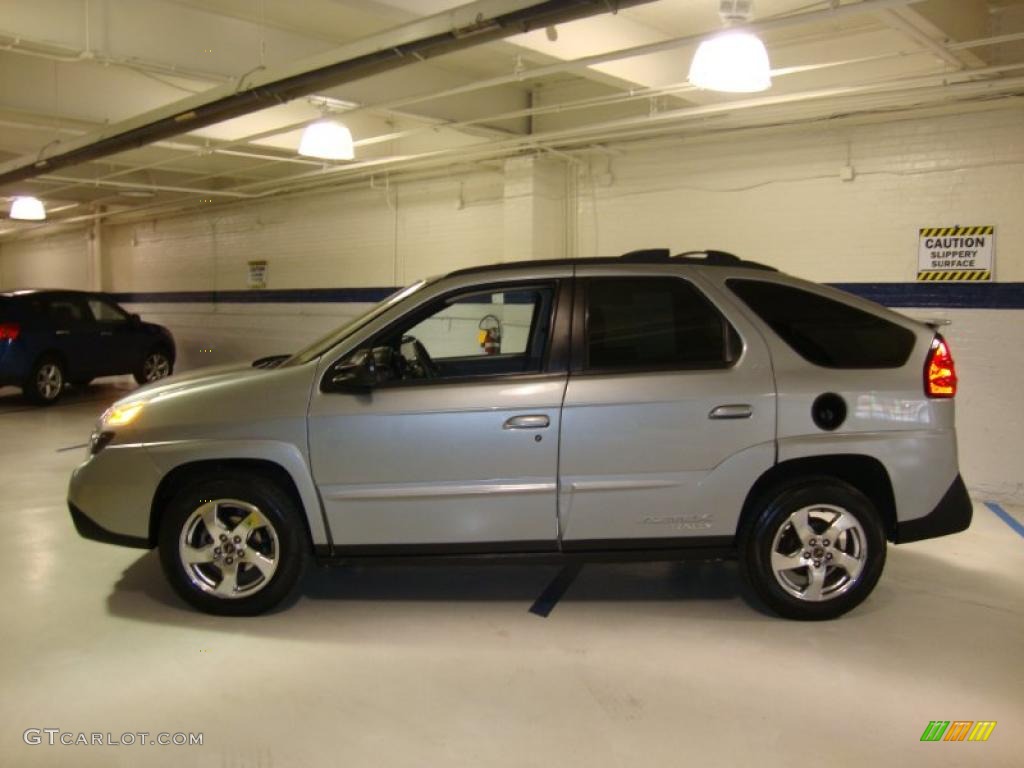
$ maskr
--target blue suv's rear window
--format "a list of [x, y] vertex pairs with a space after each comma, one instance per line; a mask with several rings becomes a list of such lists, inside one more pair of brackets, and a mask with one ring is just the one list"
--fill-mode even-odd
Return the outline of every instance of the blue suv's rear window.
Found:
[[901, 367], [906, 363], [915, 343], [915, 335], [912, 331], [871, 313], [808, 291], [777, 283], [743, 279], [730, 279], [727, 284], [773, 331], [806, 360], [822, 367], [856, 369], [889, 368]]

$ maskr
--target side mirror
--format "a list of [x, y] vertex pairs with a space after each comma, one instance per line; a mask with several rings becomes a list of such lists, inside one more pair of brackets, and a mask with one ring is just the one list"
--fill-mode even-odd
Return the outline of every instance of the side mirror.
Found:
[[348, 360], [338, 361], [328, 370], [321, 387], [323, 391], [334, 392], [357, 392], [366, 393], [373, 389], [379, 382], [377, 365], [373, 352], [367, 349], [356, 351]]

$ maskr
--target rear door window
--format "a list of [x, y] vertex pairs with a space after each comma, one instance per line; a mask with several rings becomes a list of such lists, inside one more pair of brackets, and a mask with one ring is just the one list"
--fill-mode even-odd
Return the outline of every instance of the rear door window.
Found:
[[588, 278], [586, 283], [585, 368], [591, 371], [634, 371], [668, 369], [707, 369], [728, 367], [735, 361], [742, 346], [737, 333], [715, 306], [689, 281], [673, 277], [617, 278]]
[[69, 297], [53, 297], [46, 301], [46, 314], [50, 323], [58, 327], [78, 326], [84, 324], [87, 320], [91, 322], [91, 317], [87, 317], [85, 305], [80, 299]]
[[777, 335], [807, 361], [823, 367], [849, 369], [896, 368], [906, 363], [915, 343], [915, 334], [910, 330], [864, 310], [792, 286], [756, 280], [733, 279], [726, 282], [729, 288], [761, 318]]

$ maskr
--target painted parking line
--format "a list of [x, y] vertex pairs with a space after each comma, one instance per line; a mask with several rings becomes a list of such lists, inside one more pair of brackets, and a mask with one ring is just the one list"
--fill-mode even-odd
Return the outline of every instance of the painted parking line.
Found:
[[987, 507], [1002, 520], [1013, 530], [1019, 535], [1024, 537], [1024, 525], [1010, 514], [998, 504], [994, 502], [984, 502], [985, 506]]
[[564, 595], [581, 570], [583, 564], [575, 563], [564, 566], [538, 597], [530, 608], [529, 612], [545, 618], [549, 616], [557, 603]]

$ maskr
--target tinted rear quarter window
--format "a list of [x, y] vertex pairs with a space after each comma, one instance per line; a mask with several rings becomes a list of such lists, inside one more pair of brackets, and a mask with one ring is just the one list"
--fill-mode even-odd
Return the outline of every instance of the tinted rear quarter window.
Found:
[[777, 335], [806, 360], [819, 366], [846, 369], [896, 368], [905, 364], [915, 344], [915, 335], [912, 331], [864, 310], [792, 286], [755, 280], [733, 279], [727, 281], [728, 287], [756, 313]]
[[645, 278], [590, 278], [587, 283], [586, 367], [592, 370], [694, 369], [726, 367], [735, 361], [742, 345], [734, 329], [704, 295], [688, 281], [678, 278]]
[[57, 296], [47, 300], [45, 304], [47, 318], [49, 322], [58, 326], [79, 325], [86, 321], [86, 310], [83, 302], [76, 298]]
[[28, 321], [33, 321], [37, 319], [38, 310], [35, 305], [39, 303], [31, 299], [20, 297], [0, 297], [0, 320], [15, 321], [23, 322]]

